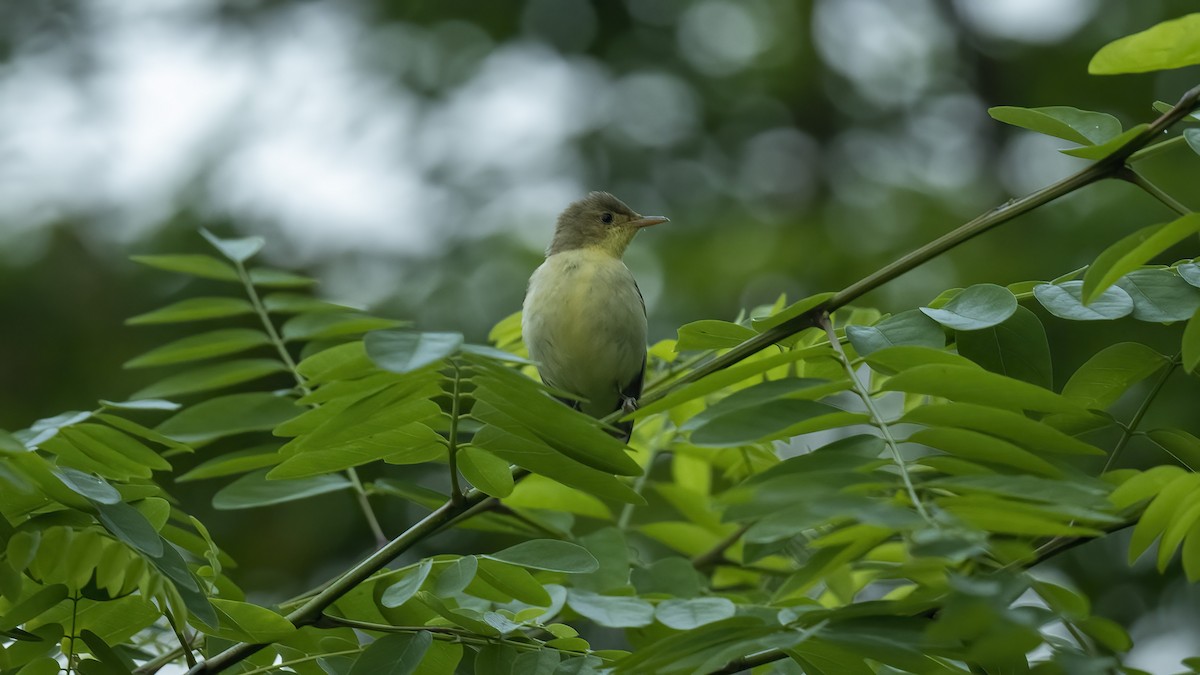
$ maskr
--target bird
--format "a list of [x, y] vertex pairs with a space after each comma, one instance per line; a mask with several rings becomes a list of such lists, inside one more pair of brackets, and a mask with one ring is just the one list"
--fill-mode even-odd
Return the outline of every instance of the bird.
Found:
[[[633, 275], [621, 259], [625, 251], [640, 229], [670, 221], [664, 216], [642, 216], [610, 193], [595, 191], [569, 205], [559, 216], [544, 262], [530, 276], [522, 311], [522, 336], [544, 385], [576, 397], [559, 399], [590, 416], [601, 418], [619, 410], [633, 412], [642, 393], [647, 353], [647, 316], [643, 297]], [[626, 443], [631, 436], [632, 421], [616, 425]]]

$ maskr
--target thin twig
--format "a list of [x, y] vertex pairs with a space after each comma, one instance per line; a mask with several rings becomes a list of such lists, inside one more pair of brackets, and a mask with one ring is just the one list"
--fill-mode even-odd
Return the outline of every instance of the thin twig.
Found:
[[694, 557], [691, 562], [695, 569], [702, 571], [727, 561], [725, 552], [745, 534], [751, 525], [743, 524], [718, 542], [710, 549]]
[[1122, 434], [1113, 450], [1109, 455], [1101, 472], [1105, 473], [1109, 470], [1134, 434], [1151, 405], [1173, 372], [1181, 363], [1181, 354], [1176, 354], [1164, 368], [1162, 372], [1128, 424], [1122, 427]]
[[836, 336], [829, 315], [825, 314], [817, 321], [827, 334], [831, 345], [844, 368], [854, 391], [862, 401], [871, 419], [871, 424], [880, 430], [882, 437], [891, 454], [910, 499], [920, 516], [931, 525], [937, 528], [937, 524], [929, 515], [916, 491], [910, 476], [907, 465], [891, 432], [888, 424], [875, 405], [868, 387], [862, 384]]
[[[310, 394], [311, 390], [275, 327], [265, 306], [262, 302], [250, 276], [242, 261], [234, 260], [236, 271], [252, 306], [277, 353], [296, 382], [296, 389], [304, 395]], [[352, 467], [344, 471], [350, 481], [358, 504], [376, 541], [378, 547], [385, 545], [388, 540], [370, 503], [365, 490], [356, 470]]]
[[1185, 206], [1144, 176], [1131, 168], [1126, 167], [1118, 173], [1118, 177], [1125, 181], [1137, 186], [1169, 208], [1181, 215], [1188, 215], [1193, 212]]

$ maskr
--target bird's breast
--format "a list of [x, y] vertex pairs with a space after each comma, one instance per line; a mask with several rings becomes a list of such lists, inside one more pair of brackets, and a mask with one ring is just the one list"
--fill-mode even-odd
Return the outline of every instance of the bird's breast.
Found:
[[644, 362], [646, 343], [646, 320], [644, 307], [632, 274], [621, 261], [606, 253], [582, 250], [561, 252], [549, 257], [532, 275], [523, 310], [523, 334], [531, 356], [539, 365], [539, 371], [547, 384], [587, 398], [592, 405], [584, 407], [598, 409], [601, 415], [614, 409], [619, 391], [639, 374]]

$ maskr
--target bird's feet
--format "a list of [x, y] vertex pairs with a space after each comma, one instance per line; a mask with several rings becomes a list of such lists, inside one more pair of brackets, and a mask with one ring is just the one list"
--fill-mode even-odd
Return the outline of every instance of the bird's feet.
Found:
[[621, 409], [624, 414], [630, 414], [638, 409], [638, 401], [636, 398], [625, 396], [621, 396]]

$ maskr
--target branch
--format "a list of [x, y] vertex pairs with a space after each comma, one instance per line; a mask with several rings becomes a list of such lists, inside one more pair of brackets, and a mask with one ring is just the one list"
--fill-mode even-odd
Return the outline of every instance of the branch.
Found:
[[1134, 152], [1146, 146], [1165, 130], [1189, 114], [1200, 100], [1200, 85], [1185, 93], [1173, 109], [1159, 117], [1142, 132], [1112, 153], [1076, 173], [1031, 194], [1010, 201], [983, 214], [843, 289], [825, 303], [754, 336], [663, 387], [650, 390], [641, 400], [644, 404], [660, 399], [675, 389], [735, 364], [771, 345], [814, 325], [816, 318], [824, 312], [832, 312], [938, 256], [993, 228], [1012, 220], [1025, 213], [1097, 181], [1115, 176]]
[[744, 524], [736, 529], [720, 541], [709, 550], [694, 557], [691, 562], [694, 568], [702, 571], [726, 561], [725, 552], [744, 535], [750, 526]]
[[1126, 167], [1116, 176], [1138, 187], [1148, 194], [1153, 197], [1172, 210], [1181, 215], [1189, 215], [1192, 211], [1142, 175], [1131, 168]]
[[[477, 490], [469, 490], [458, 504], [447, 502], [335, 580], [303, 605], [286, 616], [289, 621], [298, 627], [312, 624], [319, 620], [325, 610], [344, 595], [388, 564], [391, 560], [434, 533], [468, 510], [490, 499], [487, 495]], [[187, 671], [187, 675], [196, 675], [221, 672], [261, 650], [267, 644], [238, 643], [213, 657], [204, 661]]]
[[1128, 424], [1122, 428], [1122, 435], [1107, 459], [1101, 473], [1107, 472], [1134, 434], [1155, 399], [1175, 369], [1181, 364], [1182, 354], [1181, 352], [1170, 360], [1146, 397]]

